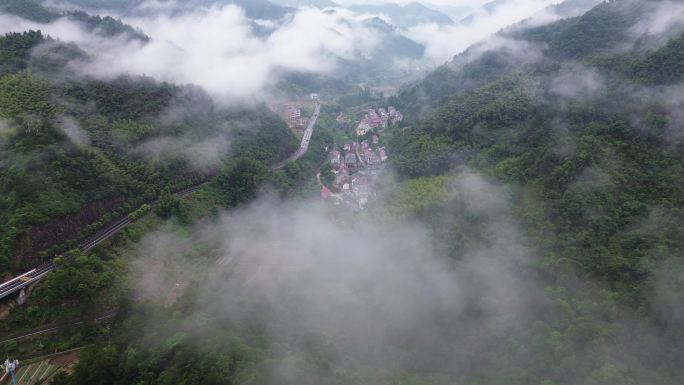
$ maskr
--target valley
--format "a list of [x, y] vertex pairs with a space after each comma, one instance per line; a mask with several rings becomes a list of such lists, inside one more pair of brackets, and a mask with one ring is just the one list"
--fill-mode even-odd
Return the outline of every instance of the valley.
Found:
[[38, 385], [347, 385], [671, 385], [681, 383], [684, 315], [684, 5], [670, 0], [521, 0], [441, 2], [206, 0], [149, 2], [134, 0], [0, 0], [0, 269], [0, 353], [6, 357], [0, 384]]

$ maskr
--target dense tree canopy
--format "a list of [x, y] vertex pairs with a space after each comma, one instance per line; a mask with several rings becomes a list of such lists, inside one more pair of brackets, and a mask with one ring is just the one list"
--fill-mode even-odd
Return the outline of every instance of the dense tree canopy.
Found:
[[286, 156], [296, 148], [296, 141], [283, 122], [262, 107], [257, 109], [241, 108], [229, 110], [217, 106], [202, 92], [190, 87], [183, 88], [145, 78], [123, 77], [110, 82], [67, 75], [65, 80], [55, 82], [48, 74], [63, 71], [68, 61], [45, 60], [37, 49], [46, 46], [54, 52], [73, 55], [73, 47], [57, 44], [34, 31], [0, 36], [0, 117], [1, 121], [0, 186], [0, 217], [6, 225], [0, 231], [0, 263], [6, 268], [21, 270], [33, 265], [41, 252], [50, 252], [63, 247], [66, 240], [82, 238], [85, 234], [145, 202], [152, 202], [163, 189], [177, 190], [205, 179], [214, 174], [223, 156], [229, 156], [228, 148], [216, 148], [216, 155], [201, 164], [196, 164], [194, 151], [212, 140], [230, 143], [236, 156], [248, 156], [257, 162], [272, 163]]

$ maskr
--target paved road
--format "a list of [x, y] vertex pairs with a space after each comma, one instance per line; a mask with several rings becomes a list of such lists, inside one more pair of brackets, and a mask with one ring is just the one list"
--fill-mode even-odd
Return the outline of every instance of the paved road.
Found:
[[308, 150], [313, 132], [314, 127], [320, 115], [321, 104], [317, 102], [314, 113], [310, 119], [306, 130], [305, 131], [299, 148], [293, 155], [277, 164], [273, 167], [275, 170], [283, 168], [290, 161], [294, 161], [302, 157]]

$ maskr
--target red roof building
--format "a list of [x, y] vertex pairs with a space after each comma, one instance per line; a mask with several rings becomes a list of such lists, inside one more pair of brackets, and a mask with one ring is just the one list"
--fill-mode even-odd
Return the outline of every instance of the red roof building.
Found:
[[332, 192], [326, 186], [322, 186], [321, 188], [320, 195], [321, 193], [321, 198], [324, 199], [330, 198], [332, 196]]

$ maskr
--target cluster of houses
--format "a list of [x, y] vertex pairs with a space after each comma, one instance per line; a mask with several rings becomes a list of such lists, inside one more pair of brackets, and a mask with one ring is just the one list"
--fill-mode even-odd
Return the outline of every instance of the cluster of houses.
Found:
[[[356, 129], [358, 140], [345, 144], [340, 148], [333, 148], [329, 153], [329, 162], [335, 177], [330, 186], [321, 185], [321, 198], [333, 198], [338, 204], [343, 203], [353, 210], [362, 210], [368, 202], [369, 198], [375, 194], [376, 181], [388, 159], [387, 151], [380, 143], [380, 136], [390, 124], [395, 125], [403, 121], [403, 115], [393, 107], [373, 109], [366, 110]], [[338, 126], [344, 126], [348, 118], [341, 112], [336, 119]]]
[[366, 113], [359, 123], [356, 130], [357, 136], [364, 136], [369, 132], [378, 129], [381, 131], [388, 127], [388, 123], [395, 125], [403, 121], [403, 114], [391, 106], [387, 109], [381, 108], [375, 109], [371, 108], [366, 111]]
[[[388, 158], [385, 147], [380, 147], [376, 149], [372, 148], [367, 141], [363, 141], [360, 146], [360, 150], [359, 152], [362, 162], [372, 169], [376, 169], [377, 168], [388, 160]], [[378, 136], [374, 135], [374, 139]]]
[[346, 171], [352, 172], [357, 169], [357, 159], [355, 151], [356, 143], [348, 144], [343, 145], [344, 153], [343, 153], [336, 149], [332, 150], [329, 155], [331, 165], [334, 171], [338, 171], [346, 169]]
[[[367, 204], [369, 198], [373, 193], [375, 181], [382, 166], [388, 159], [385, 147], [371, 146], [368, 140], [359, 143], [348, 143], [343, 145], [342, 150], [334, 149], [330, 151], [329, 156], [331, 166], [336, 176], [333, 186], [342, 193], [337, 196], [351, 207], [360, 210]], [[332, 196], [332, 192], [324, 186], [321, 191], [321, 197], [326, 198]]]

